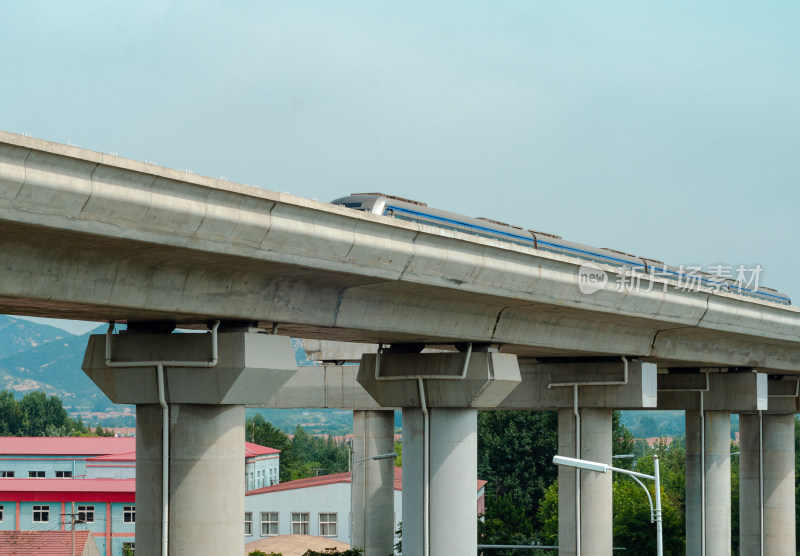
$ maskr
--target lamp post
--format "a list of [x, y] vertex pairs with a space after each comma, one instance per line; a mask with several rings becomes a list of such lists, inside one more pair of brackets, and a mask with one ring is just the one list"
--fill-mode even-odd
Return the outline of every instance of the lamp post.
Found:
[[[554, 456], [553, 463], [557, 465], [561, 465], [583, 469], [596, 472], [607, 473], [611, 471], [629, 475], [644, 489], [649, 501], [651, 509], [651, 523], [656, 522], [657, 534], [657, 556], [663, 556], [663, 547], [662, 514], [660, 490], [660, 479], [659, 460], [657, 455], [654, 455], [654, 475], [649, 475], [642, 473], [614, 467], [606, 464], [579, 459], [560, 456]], [[649, 491], [640, 480], [640, 478], [655, 480], [655, 508]], [[579, 522], [576, 527], [581, 527]]]
[[350, 526], [350, 546], [353, 547], [353, 532], [355, 519], [354, 510], [354, 477], [357, 465], [365, 461], [374, 460], [380, 460], [394, 458], [398, 455], [396, 452], [382, 454], [358, 459], [354, 459], [354, 452], [351, 450], [351, 464], [350, 468], [351, 478], [351, 509], [350, 516], [351, 514]]

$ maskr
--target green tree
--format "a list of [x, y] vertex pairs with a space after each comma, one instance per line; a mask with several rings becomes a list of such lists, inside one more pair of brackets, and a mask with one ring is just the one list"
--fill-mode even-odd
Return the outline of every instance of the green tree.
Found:
[[296, 462], [290, 474], [292, 479], [296, 479], [335, 473], [346, 472], [349, 467], [349, 451], [345, 445], [336, 443], [329, 438], [323, 439], [308, 434], [302, 427], [298, 426], [295, 431], [294, 438], [292, 442]]
[[556, 479], [547, 489], [544, 496], [541, 500], [537, 516], [541, 525], [539, 536], [541, 542], [546, 545], [558, 545], [558, 480]]
[[402, 442], [396, 441], [394, 443], [394, 451], [397, 455], [394, 460], [394, 467], [402, 467], [402, 446], [403, 448]]
[[[491, 504], [487, 503], [487, 511], [483, 514], [483, 519], [478, 521], [478, 538], [480, 544], [530, 544], [533, 538], [533, 524], [521, 507], [517, 505], [510, 494], [496, 495]], [[502, 550], [494, 553], [498, 556], [515, 556], [519, 554], [524, 556], [528, 552], [517, 550]]]
[[2, 390], [0, 393], [0, 436], [19, 436], [22, 429], [23, 417], [22, 409], [11, 391]]
[[[675, 555], [683, 554], [685, 550], [685, 450], [683, 442], [675, 441], [669, 446], [661, 442], [656, 443], [642, 458], [637, 459], [635, 464], [636, 470], [650, 475], [654, 474], [654, 453], [659, 456], [661, 488], [664, 554]], [[641, 487], [630, 478], [621, 474], [615, 474], [613, 490], [614, 526], [615, 546], [625, 547], [629, 552], [640, 554], [655, 553], [656, 531], [655, 526], [649, 527], [650, 519], [650, 507], [646, 496]], [[655, 484], [651, 482], [644, 483], [655, 501]]]
[[488, 481], [486, 489], [486, 515], [498, 515], [494, 506], [512, 500], [514, 505], [526, 519], [514, 521], [520, 527], [514, 534], [527, 534], [541, 526], [537, 514], [539, 503], [549, 485], [556, 477], [557, 471], [551, 460], [557, 451], [558, 433], [558, 420], [556, 412], [508, 411], [481, 411], [478, 415], [478, 476]]

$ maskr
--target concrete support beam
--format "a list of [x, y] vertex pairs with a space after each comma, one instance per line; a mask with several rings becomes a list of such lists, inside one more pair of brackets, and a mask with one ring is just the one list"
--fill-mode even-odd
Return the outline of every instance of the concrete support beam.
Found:
[[257, 404], [250, 404], [260, 407], [276, 409], [286, 409], [310, 407], [319, 408], [332, 408], [354, 410], [374, 410], [387, 409], [376, 402], [357, 380], [358, 365], [314, 365], [299, 367], [296, 373], [286, 382], [282, 388], [267, 400]]
[[394, 450], [394, 411], [353, 411], [352, 520], [352, 546], [365, 548], [365, 556], [387, 556], [393, 552], [394, 528], [394, 459], [371, 460], [367, 459], [378, 455], [390, 453]]
[[700, 411], [700, 391], [708, 389], [703, 394], [703, 408], [710, 411], [724, 411], [733, 412], [767, 410], [767, 375], [753, 371], [739, 372], [720, 372], [720, 369], [702, 369], [701, 372], [658, 374], [658, 410], [677, 410]]
[[[580, 473], [580, 554], [584, 556], [602, 555], [606, 556], [612, 554], [613, 542], [612, 497], [612, 475], [578, 470], [560, 465], [558, 470], [559, 490], [559, 554], [564, 556], [577, 554], [577, 536], [578, 510], [576, 506], [576, 474]], [[576, 419], [572, 409], [559, 409], [559, 455], [612, 464], [612, 409], [582, 408], [580, 412], [581, 428], [580, 454], [576, 449]]]
[[[761, 471], [761, 423], [758, 415], [749, 414], [740, 416], [740, 554], [744, 556], [772, 555], [779, 556], [795, 556], [795, 496], [794, 451], [794, 415], [763, 415], [763, 475]], [[760, 487], [763, 476], [764, 511], [762, 520], [761, 506], [762, 492]], [[762, 547], [762, 526], [763, 530], [763, 552]]]
[[800, 413], [800, 376], [794, 376], [770, 377], [768, 384], [768, 412], [776, 414], [793, 414]]
[[[429, 410], [429, 480], [426, 489], [425, 472], [425, 437], [423, 412], [417, 408], [403, 408], [403, 495], [402, 504], [404, 553], [421, 556], [425, 542], [429, 538], [431, 556], [460, 556], [477, 553], [476, 485], [477, 481], [477, 409], [433, 408]], [[425, 500], [429, 500], [429, 528], [425, 522]]]
[[[290, 339], [245, 331], [219, 333], [216, 343], [218, 358], [213, 362], [213, 335], [129, 333], [113, 336], [110, 357], [106, 349], [106, 335], [91, 336], [82, 367], [114, 403], [135, 403], [137, 407], [137, 505], [139, 517], [136, 527], [137, 550], [145, 554], [162, 554], [162, 526], [168, 518], [168, 555], [197, 554], [240, 554], [244, 552], [242, 521], [244, 513], [244, 404], [269, 398], [297, 370]], [[157, 366], [163, 366], [163, 392], [166, 409], [160, 404]], [[165, 517], [163, 507], [165, 491], [169, 508]], [[166, 454], [164, 448], [165, 432], [169, 434]], [[169, 480], [164, 480], [164, 464]]]
[[422, 403], [418, 380], [423, 380], [425, 385], [425, 404], [429, 407], [451, 407], [496, 408], [521, 381], [516, 355], [483, 351], [470, 353], [389, 353], [364, 355], [359, 366], [358, 381], [371, 396], [383, 407], [420, 407]]
[[374, 353], [378, 350], [378, 344], [372, 344], [344, 342], [314, 339], [302, 339], [302, 345], [309, 360], [313, 361], [343, 363], [344, 362], [359, 362], [363, 354]]
[[730, 555], [731, 541], [730, 438], [730, 413], [726, 411], [705, 411], [702, 420], [700, 412], [686, 411], [686, 546], [687, 554], [701, 554], [704, 541], [706, 556]]
[[[563, 387], [548, 387], [553, 384], [576, 383], [592, 383], [592, 385], [581, 386], [579, 390], [579, 407], [593, 407], [627, 409], [656, 408], [656, 383], [657, 368], [655, 364], [647, 363], [634, 359], [628, 362], [628, 375], [627, 384], [622, 384], [624, 377], [624, 363], [620, 357], [617, 361], [606, 362], [520, 363], [520, 370], [523, 383], [501, 402], [499, 409], [515, 409], [538, 410], [568, 408], [574, 407], [573, 388]], [[605, 382], [609, 385], [596, 384]]]
[[[212, 368], [165, 365], [165, 395], [169, 403], [208, 404], [260, 404], [271, 398], [297, 370], [297, 366], [290, 338], [247, 331], [219, 333], [218, 338], [218, 363]], [[82, 366], [83, 370], [114, 403], [143, 404], [158, 404], [158, 386], [155, 366], [107, 367], [106, 362], [106, 335], [92, 335], [89, 340]], [[207, 334], [187, 334], [123, 333], [112, 335], [112, 358], [119, 363], [135, 361], [209, 361], [211, 357], [211, 336]]]

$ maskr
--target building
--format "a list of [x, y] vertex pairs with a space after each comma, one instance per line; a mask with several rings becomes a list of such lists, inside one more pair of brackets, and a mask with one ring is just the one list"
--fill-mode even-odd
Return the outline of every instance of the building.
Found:
[[95, 457], [117, 455], [127, 453], [135, 453], [136, 445], [135, 438], [98, 437], [52, 437], [48, 438], [12, 437], [1, 437], [0, 442], [0, 478], [87, 478], [87, 462]]
[[[131, 437], [86, 437], [30, 438], [2, 437], [0, 441], [0, 533], [20, 532], [70, 531], [74, 519], [76, 530], [85, 532], [93, 538], [100, 554], [107, 556], [123, 556], [123, 548], [135, 548], [135, 487], [136, 439]], [[250, 490], [279, 484], [280, 451], [245, 442], [245, 489]], [[18, 535], [17, 539], [29, 539], [24, 535]]]
[[[245, 495], [245, 542], [250, 543], [266, 537], [295, 534], [320, 536], [350, 543], [351, 477], [348, 472], [291, 481], [251, 491]], [[394, 521], [396, 530], [402, 520], [402, 468], [395, 467], [394, 472]], [[476, 517], [483, 512], [485, 504], [484, 492], [486, 481], [478, 480], [476, 495]]]
[[6, 478], [0, 480], [0, 532], [63, 532], [70, 531], [75, 520], [75, 530], [92, 536], [100, 553], [109, 556], [122, 556], [124, 547], [133, 548], [135, 544], [135, 479]]

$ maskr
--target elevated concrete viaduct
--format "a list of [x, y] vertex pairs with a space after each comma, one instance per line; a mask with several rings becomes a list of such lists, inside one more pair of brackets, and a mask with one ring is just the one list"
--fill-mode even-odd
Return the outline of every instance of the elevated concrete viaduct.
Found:
[[[393, 219], [16, 135], [0, 132], [0, 309], [1, 313], [130, 323], [134, 332], [206, 327], [219, 320], [223, 327], [274, 331], [283, 336], [389, 345], [416, 344], [453, 351], [456, 345], [484, 346], [485, 353], [519, 357], [520, 385], [501, 400], [500, 390], [466, 396], [446, 407], [430, 406], [429, 433], [467, 447], [472, 436], [474, 409], [490, 401], [499, 408], [523, 406], [530, 396], [563, 412], [563, 449], [603, 459], [610, 455], [604, 443], [582, 446], [593, 430], [604, 438], [610, 411], [621, 395], [615, 386], [557, 386], [542, 394], [545, 377], [525, 371], [527, 357], [539, 361], [637, 360], [663, 369], [748, 368], [776, 376], [800, 373], [800, 310], [730, 294], [657, 287], [636, 289], [616, 288], [623, 280], [614, 267], [599, 266], [609, 279], [603, 290], [584, 295], [578, 288], [581, 259], [424, 225]], [[226, 444], [224, 407], [249, 403], [249, 391], [227, 374], [217, 400], [207, 401], [206, 387], [191, 387], [193, 376], [169, 357], [160, 347], [165, 340], [153, 339], [126, 360], [154, 363], [152, 370], [140, 369], [143, 382], [150, 382], [150, 396], [140, 403], [155, 407], [151, 382], [160, 361], [169, 397], [178, 391], [192, 394], [189, 398], [161, 400], [160, 406], [179, 405], [177, 414], [189, 418], [206, 405], [221, 446]], [[304, 406], [333, 404], [353, 394], [353, 408], [376, 409], [374, 397], [357, 390], [344, 374], [336, 391], [336, 372], [328, 370], [316, 391], [293, 391], [290, 378], [284, 395], [305, 398]], [[287, 371], [281, 350], [269, 348], [249, 363], [250, 351], [244, 350], [242, 369]], [[606, 381], [605, 371], [585, 365], [573, 373], [558, 370], [560, 383]], [[582, 554], [590, 546], [607, 547], [607, 525], [591, 523], [583, 534]], [[597, 492], [595, 503], [607, 507], [607, 486], [580, 486], [584, 505], [586, 492]], [[415, 382], [421, 373], [413, 360], [403, 365], [400, 381]], [[179, 419], [170, 426], [189, 443], [201, 443]], [[90, 369], [102, 378], [96, 354], [100, 340], [86, 354]], [[241, 512], [231, 505], [228, 529], [241, 531]], [[422, 546], [404, 545], [408, 552], [422, 554], [439, 540], [423, 538]], [[379, 402], [421, 408], [406, 388], [404, 399]], [[164, 428], [145, 410], [149, 438]], [[569, 413], [580, 407], [581, 424], [571, 433]], [[200, 353], [203, 337], [198, 337], [192, 361], [212, 362]], [[214, 457], [242, 457], [231, 444]], [[208, 453], [199, 444], [185, 453], [189, 459]], [[120, 397], [128, 391], [100, 378]], [[138, 475], [141, 481], [152, 475], [149, 467]], [[207, 496], [216, 496], [216, 487], [207, 485]], [[439, 455], [427, 454], [431, 467]], [[407, 492], [421, 487], [415, 480]], [[414, 423], [422, 416], [408, 413]], [[118, 380], [130, 380], [121, 370]]]

